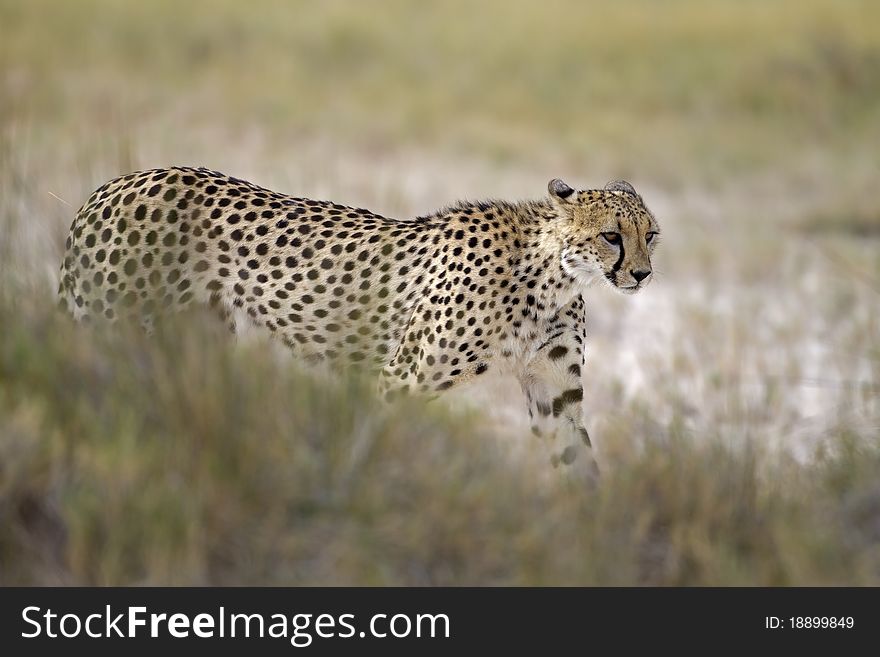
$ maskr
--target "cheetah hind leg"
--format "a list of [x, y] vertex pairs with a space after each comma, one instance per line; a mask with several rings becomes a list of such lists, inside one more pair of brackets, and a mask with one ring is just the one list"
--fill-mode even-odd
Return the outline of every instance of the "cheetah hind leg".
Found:
[[221, 295], [214, 292], [209, 298], [208, 306], [227, 328], [229, 333], [234, 336], [237, 335], [238, 322], [235, 314], [233, 306], [224, 301]]
[[180, 322], [193, 322], [197, 325], [201, 325], [212, 334], [219, 329], [222, 334], [234, 337], [238, 335], [238, 323], [233, 307], [216, 293], [211, 295], [207, 303], [195, 301], [190, 302], [184, 306], [163, 311], [155, 311], [153, 305], [141, 308], [137, 318], [142, 329], [149, 336], [155, 336], [157, 329], [162, 325], [164, 320], [173, 320], [173, 323]]

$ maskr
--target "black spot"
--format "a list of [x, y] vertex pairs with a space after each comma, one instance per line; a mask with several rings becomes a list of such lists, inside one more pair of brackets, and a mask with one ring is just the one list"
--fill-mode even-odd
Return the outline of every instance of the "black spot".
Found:
[[585, 445], [592, 448], [590, 437], [586, 429], [580, 426], [578, 430]]
[[565, 390], [561, 395], [553, 400], [552, 405], [552, 409], [554, 417], [559, 416], [563, 409], [570, 404], [582, 401], [583, 397], [583, 392], [581, 388]]

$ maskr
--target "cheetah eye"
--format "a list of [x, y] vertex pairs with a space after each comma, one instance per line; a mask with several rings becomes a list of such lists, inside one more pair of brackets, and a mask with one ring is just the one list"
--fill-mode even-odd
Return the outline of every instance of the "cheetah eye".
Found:
[[615, 232], [605, 232], [600, 235], [610, 244], [615, 245], [620, 244], [621, 237], [619, 233]]
[[653, 232], [648, 232], [645, 237], [646, 244], [650, 244], [657, 234], [656, 232], [652, 231]]

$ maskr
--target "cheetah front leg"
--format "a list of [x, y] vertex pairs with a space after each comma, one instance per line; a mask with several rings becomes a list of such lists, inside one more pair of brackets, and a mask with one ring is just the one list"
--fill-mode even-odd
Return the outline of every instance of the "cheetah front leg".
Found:
[[582, 414], [583, 389], [581, 379], [581, 368], [583, 361], [580, 334], [576, 327], [569, 327], [541, 346], [528, 362], [519, 377], [527, 402], [533, 433], [549, 441], [552, 451], [551, 461], [554, 466], [563, 466], [583, 471], [591, 481], [597, 477], [598, 470], [589, 435], [584, 425]]

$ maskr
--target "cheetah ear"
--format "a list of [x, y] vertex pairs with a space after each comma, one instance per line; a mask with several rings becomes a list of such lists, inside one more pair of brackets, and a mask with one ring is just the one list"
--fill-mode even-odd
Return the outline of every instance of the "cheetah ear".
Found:
[[548, 184], [548, 189], [550, 196], [558, 200], [563, 201], [567, 199], [576, 191], [562, 180], [558, 178], [553, 178]]
[[607, 184], [604, 189], [607, 191], [619, 191], [638, 197], [638, 195], [633, 186], [628, 182], [624, 180], [615, 180]]

